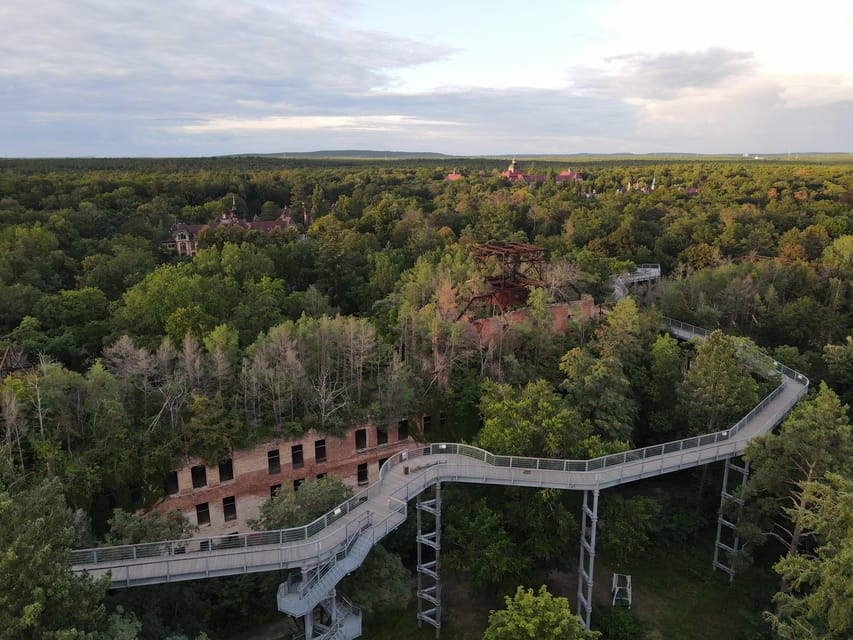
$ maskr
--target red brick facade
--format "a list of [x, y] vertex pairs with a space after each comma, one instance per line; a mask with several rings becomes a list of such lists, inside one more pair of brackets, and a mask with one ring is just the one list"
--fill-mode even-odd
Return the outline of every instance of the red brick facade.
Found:
[[[246, 519], [258, 517], [260, 505], [269, 498], [275, 487], [289, 485], [328, 474], [339, 477], [357, 489], [377, 480], [380, 463], [413, 443], [408, 435], [408, 423], [403, 422], [384, 431], [385, 442], [378, 444], [381, 434], [375, 425], [370, 423], [350, 429], [342, 438], [310, 431], [298, 439], [268, 441], [249, 450], [235, 451], [230, 459], [230, 480], [228, 465], [206, 465], [200, 459], [190, 458], [167, 478], [168, 495], [155, 505], [154, 510], [178, 509], [194, 524], [199, 524], [200, 535], [216, 535], [247, 531]], [[210, 522], [204, 523], [206, 511]]]

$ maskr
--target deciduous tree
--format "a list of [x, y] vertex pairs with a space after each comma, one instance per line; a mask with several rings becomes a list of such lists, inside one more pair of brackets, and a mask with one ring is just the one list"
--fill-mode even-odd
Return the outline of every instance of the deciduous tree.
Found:
[[584, 630], [578, 617], [571, 612], [567, 598], [552, 596], [543, 584], [535, 594], [532, 588], [518, 587], [514, 595], [505, 597], [506, 608], [491, 612], [483, 640], [593, 640], [600, 637], [598, 633]]
[[353, 489], [336, 477], [329, 476], [315, 480], [307, 479], [297, 490], [289, 486], [284, 486], [261, 506], [259, 519], [248, 521], [251, 528], [258, 531], [297, 527], [307, 524], [342, 503], [353, 494]]
[[686, 375], [680, 390], [682, 401], [688, 412], [694, 433], [707, 433], [727, 426], [727, 422], [757, 404], [757, 384], [745, 366], [738, 360], [736, 339], [727, 336], [718, 330], [710, 334], [698, 347], [697, 354]]
[[43, 482], [15, 495], [0, 490], [0, 574], [4, 587], [0, 596], [0, 640], [52, 639], [77, 640], [92, 638], [104, 626], [106, 610], [101, 602], [108, 585], [108, 577], [95, 582], [87, 575], [71, 574], [69, 554], [74, 535], [59, 480]]

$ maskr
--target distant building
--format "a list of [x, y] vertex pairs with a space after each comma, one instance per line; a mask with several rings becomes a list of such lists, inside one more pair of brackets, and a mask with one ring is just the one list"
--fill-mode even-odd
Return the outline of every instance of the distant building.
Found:
[[408, 421], [404, 420], [384, 429], [372, 423], [363, 424], [350, 429], [341, 437], [310, 431], [300, 437], [288, 440], [272, 440], [259, 444], [252, 449], [235, 451], [217, 464], [209, 465], [197, 458], [188, 458], [184, 465], [165, 474], [164, 481], [165, 496], [152, 509], [163, 512], [172, 509], [180, 510], [190, 522], [200, 527], [200, 535], [218, 535], [247, 531], [246, 520], [259, 517], [259, 507], [285, 485], [295, 489], [307, 479], [323, 478], [328, 474], [339, 477], [356, 490], [378, 480], [379, 467], [391, 456], [412, 446]]
[[277, 229], [286, 229], [294, 226], [293, 220], [287, 213], [287, 206], [282, 209], [278, 218], [270, 221], [247, 221], [237, 216], [236, 199], [232, 197], [232, 207], [230, 211], [223, 211], [219, 216], [209, 223], [204, 225], [176, 222], [171, 231], [170, 235], [161, 242], [161, 247], [165, 250], [174, 252], [180, 255], [193, 256], [197, 254], [199, 235], [204, 228], [210, 229], [238, 227], [248, 230], [255, 230], [268, 234]]
[[573, 171], [570, 169], [558, 173], [555, 178], [556, 182], [582, 181], [582, 178], [579, 172]]
[[624, 194], [632, 191], [644, 193], [648, 194], [654, 192], [656, 189], [656, 175], [654, 175], [650, 186], [642, 182], [632, 183], [630, 177], [626, 188], [617, 189], [616, 193]]
[[[518, 168], [516, 160], [514, 158], [507, 169], [500, 174], [512, 182], [523, 181], [528, 184], [539, 183], [544, 183], [548, 177], [544, 175], [526, 175]], [[583, 179], [578, 172], [574, 172], [569, 169], [561, 172], [555, 176], [555, 182], [581, 181]]]

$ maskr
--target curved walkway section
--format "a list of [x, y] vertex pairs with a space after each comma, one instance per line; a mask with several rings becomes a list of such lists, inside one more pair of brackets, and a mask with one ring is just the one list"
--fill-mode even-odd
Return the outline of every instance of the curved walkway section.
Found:
[[[566, 460], [495, 455], [477, 447], [453, 443], [432, 443], [396, 454], [381, 467], [379, 481], [308, 525], [294, 529], [71, 551], [72, 570], [99, 577], [110, 572], [113, 587], [133, 586], [284, 569], [317, 567], [336, 562], [356, 537], [373, 545], [405, 521], [408, 501], [439, 481], [582, 490], [597, 490], [741, 455], [749, 440], [774, 428], [806, 392], [810, 381], [804, 376], [762, 355], [752, 365], [765, 374], [779, 375], [780, 384], [743, 418], [726, 430], [587, 460]], [[703, 338], [709, 331], [667, 318], [663, 327], [681, 339]]]
[[661, 279], [661, 268], [660, 264], [638, 264], [635, 271], [622, 273], [614, 277], [612, 281], [615, 296], [619, 299], [628, 295], [630, 285], [645, 282], [653, 283]]

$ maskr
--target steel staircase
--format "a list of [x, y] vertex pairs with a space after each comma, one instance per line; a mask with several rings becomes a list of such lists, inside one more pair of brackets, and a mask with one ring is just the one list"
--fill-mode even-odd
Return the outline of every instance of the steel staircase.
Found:
[[365, 529], [361, 529], [342, 545], [339, 551], [326, 563], [303, 573], [301, 582], [294, 578], [299, 574], [294, 574], [279, 586], [277, 601], [279, 611], [292, 616], [300, 617], [307, 614], [323, 601], [329, 599], [339, 581], [361, 565], [373, 545], [371, 538], [362, 534]]
[[[359, 607], [355, 606], [344, 596], [338, 594], [321, 602], [322, 608], [332, 621], [328, 626], [315, 622], [310, 634], [310, 640], [353, 640], [362, 634], [362, 613]], [[308, 634], [302, 632], [291, 636], [291, 640], [309, 640]]]

